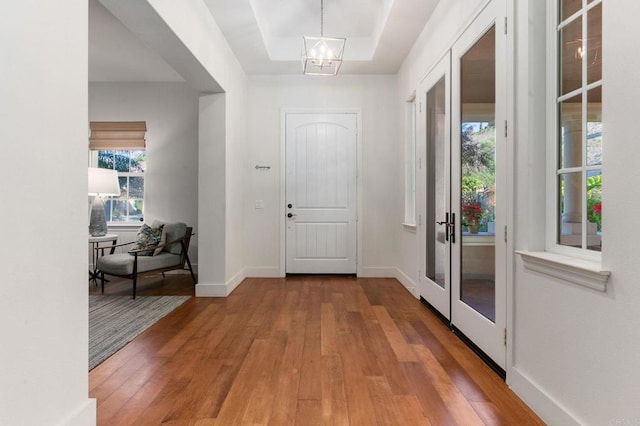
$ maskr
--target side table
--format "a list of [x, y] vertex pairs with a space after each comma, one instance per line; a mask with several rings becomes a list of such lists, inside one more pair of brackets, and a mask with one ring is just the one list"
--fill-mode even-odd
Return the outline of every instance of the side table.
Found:
[[[97, 237], [89, 236], [87, 241], [91, 244], [92, 256], [93, 270], [89, 270], [89, 282], [93, 281], [96, 286], [97, 284], [98, 273], [97, 262], [99, 255], [104, 255], [104, 250], [108, 248], [110, 249], [110, 254], [114, 253], [117, 242], [118, 236], [117, 234], [105, 234], [107, 235]], [[101, 243], [107, 243], [111, 242], [110, 247], [108, 244], [101, 246]]]

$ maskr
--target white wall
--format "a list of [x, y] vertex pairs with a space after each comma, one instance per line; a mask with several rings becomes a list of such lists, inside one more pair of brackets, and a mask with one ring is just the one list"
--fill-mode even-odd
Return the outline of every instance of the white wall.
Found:
[[226, 238], [225, 279], [228, 295], [245, 277], [243, 271], [246, 264], [245, 241], [245, 224], [243, 214], [244, 201], [247, 190], [247, 185], [245, 163], [247, 159], [247, 133], [251, 122], [247, 117], [247, 109], [246, 82], [244, 74], [235, 60], [229, 63], [229, 77], [226, 88], [226, 144], [225, 148], [226, 178], [225, 210], [226, 214]]
[[[395, 275], [397, 229], [401, 228], [403, 199], [397, 190], [401, 177], [398, 170], [398, 160], [403, 143], [398, 136], [398, 118], [396, 112], [396, 76], [359, 76], [347, 75], [327, 78], [299, 76], [258, 76], [249, 78], [247, 94], [247, 156], [242, 164], [247, 188], [244, 194], [244, 217], [246, 234], [247, 276], [278, 276], [280, 265], [280, 221], [281, 125], [281, 111], [286, 108], [345, 109], [361, 109], [362, 162], [359, 166], [363, 189], [363, 207], [359, 216], [363, 224], [363, 253], [358, 254], [366, 276]], [[254, 209], [255, 200], [264, 200], [264, 209]], [[271, 166], [270, 171], [256, 171], [255, 165]]]
[[73, 0], [62, 3], [26, 0], [19, 2], [3, 2], [0, 6], [0, 51], [3, 56], [0, 83], [0, 139], [3, 162], [0, 173], [2, 203], [3, 242], [0, 246], [0, 263], [3, 275], [0, 287], [0, 318], [2, 342], [0, 355], [0, 424], [12, 425], [95, 424], [95, 401], [88, 398], [88, 365], [87, 232], [87, 108], [88, 12], [86, 0]]
[[202, 265], [199, 271], [202, 276], [207, 277], [207, 285], [216, 286], [219, 293], [211, 295], [226, 296], [225, 275], [225, 252], [226, 248], [225, 239], [226, 232], [225, 219], [225, 176], [226, 172], [225, 157], [225, 146], [224, 142], [226, 131], [226, 94], [213, 94], [200, 97], [199, 128], [199, 180], [202, 184], [198, 187], [198, 198], [204, 202], [199, 203], [199, 214], [202, 223], [201, 232], [202, 250], [210, 256]]
[[[199, 95], [186, 83], [93, 83], [89, 84], [89, 121], [146, 121], [147, 126], [146, 141], [147, 167], [145, 174], [145, 222], [150, 224], [156, 219], [169, 222], [184, 222], [193, 227], [196, 234], [191, 240], [189, 253], [192, 263], [197, 264], [198, 242], [197, 216], [198, 200], [198, 109]], [[109, 230], [119, 235], [119, 242], [134, 240], [138, 225], [130, 229], [119, 227]]]

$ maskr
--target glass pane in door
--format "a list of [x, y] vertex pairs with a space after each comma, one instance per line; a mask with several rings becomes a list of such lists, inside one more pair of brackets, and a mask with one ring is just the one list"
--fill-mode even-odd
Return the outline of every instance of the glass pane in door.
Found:
[[495, 76], [495, 27], [491, 27], [461, 58], [461, 154], [460, 223], [462, 228], [460, 297], [463, 302], [490, 320], [495, 322], [495, 226], [496, 187], [495, 183], [496, 169]]
[[446, 225], [435, 222], [446, 222], [445, 214], [448, 210], [448, 201], [445, 189], [447, 184], [445, 163], [446, 159], [445, 128], [445, 116], [446, 84], [444, 76], [427, 92], [426, 111], [426, 210], [426, 276], [441, 287], [445, 288], [445, 273], [448, 262], [446, 258], [446, 239], [445, 234], [448, 230]]

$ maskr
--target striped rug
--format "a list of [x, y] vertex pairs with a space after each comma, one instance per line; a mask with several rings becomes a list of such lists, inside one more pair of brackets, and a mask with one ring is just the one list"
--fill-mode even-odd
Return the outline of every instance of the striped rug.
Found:
[[129, 342], [158, 320], [165, 316], [190, 298], [190, 296], [139, 296], [134, 300], [128, 296], [89, 296], [89, 370], [91, 370]]

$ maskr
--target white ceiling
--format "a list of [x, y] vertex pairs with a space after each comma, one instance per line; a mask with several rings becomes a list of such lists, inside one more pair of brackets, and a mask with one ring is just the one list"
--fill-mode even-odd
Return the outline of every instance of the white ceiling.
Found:
[[123, 82], [130, 81], [185, 81], [159, 54], [143, 43], [132, 33], [101, 4], [96, 0], [89, 0], [89, 62], [88, 66], [89, 82], [110, 81]]
[[[204, 0], [242, 66], [247, 74], [297, 74], [301, 73], [300, 50], [303, 35], [320, 36], [320, 0]], [[347, 38], [341, 74], [389, 74], [397, 71], [440, 0], [324, 0], [324, 36]], [[183, 79], [161, 56], [138, 39], [97, 0], [89, 0], [89, 81], [182, 81]]]

